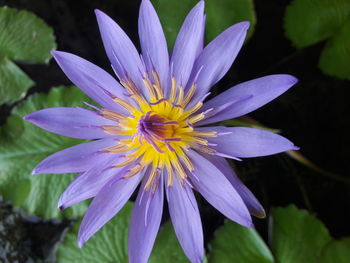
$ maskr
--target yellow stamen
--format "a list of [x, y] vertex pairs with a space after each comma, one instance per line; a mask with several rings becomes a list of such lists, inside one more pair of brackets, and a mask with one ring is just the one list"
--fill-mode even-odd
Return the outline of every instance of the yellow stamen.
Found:
[[136, 110], [130, 103], [122, 99], [118, 98], [114, 98], [114, 101], [120, 105], [128, 111], [132, 113]]
[[183, 106], [184, 92], [184, 90], [181, 86], [179, 89], [179, 93], [178, 97], [177, 102], [176, 104], [182, 106]]
[[189, 103], [193, 96], [197, 87], [197, 85], [195, 84], [193, 84], [187, 93], [184, 101], [183, 104], [184, 107], [187, 106], [188, 102]]
[[126, 179], [130, 178], [134, 176], [140, 172], [143, 167], [142, 165], [138, 164], [133, 167], [134, 168], [129, 169], [129, 171], [127, 175], [123, 177]]
[[177, 86], [175, 77], [172, 78], [172, 83], [171, 92], [169, 98], [170, 101], [174, 101], [175, 100], [176, 92], [176, 88]]

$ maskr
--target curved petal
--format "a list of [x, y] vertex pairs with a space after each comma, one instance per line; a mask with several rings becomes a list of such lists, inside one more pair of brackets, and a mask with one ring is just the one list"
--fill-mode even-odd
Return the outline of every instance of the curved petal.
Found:
[[117, 111], [118, 112], [126, 112], [123, 108], [113, 101], [112, 95], [117, 97], [126, 98], [123, 94], [124, 89], [114, 78], [101, 68], [82, 58], [66, 52], [52, 51], [52, 54], [58, 64], [69, 79], [85, 93], [99, 104], [105, 108]]
[[174, 229], [181, 246], [189, 260], [193, 263], [201, 263], [203, 259], [204, 254], [202, 225], [196, 200], [192, 191], [188, 185], [186, 184], [181, 185], [178, 181], [177, 177], [175, 175], [173, 185], [166, 187], [169, 207], [169, 211]]
[[189, 108], [198, 102], [210, 89], [216, 83], [225, 75], [231, 66], [243, 44], [249, 26], [249, 22], [242, 22], [234, 25], [227, 29], [207, 45], [197, 59], [194, 64], [189, 82], [187, 84], [187, 90], [191, 87], [194, 82], [197, 84], [197, 89], [191, 102], [188, 106]]
[[61, 151], [55, 153], [46, 158], [37, 165], [31, 174], [41, 174], [46, 173], [50, 174], [71, 173], [83, 172], [89, 170], [93, 166], [101, 162], [105, 158], [111, 154], [101, 150], [112, 146], [117, 144], [119, 140], [115, 137], [93, 141], [79, 144], [65, 149]]
[[197, 58], [203, 50], [204, 46], [204, 40], [205, 30], [206, 20], [206, 16], [204, 13], [203, 19], [202, 28], [201, 30], [199, 43], [196, 53], [196, 57], [194, 58]]
[[131, 218], [129, 234], [128, 248], [129, 262], [132, 263], [147, 263], [152, 250], [161, 221], [163, 208], [163, 176], [160, 175], [156, 191], [153, 194], [152, 189], [144, 190], [145, 180], [139, 191], [137, 199], [135, 202]]
[[24, 120], [28, 121], [41, 128], [51, 132], [74, 138], [87, 139], [95, 139], [107, 137], [112, 136], [109, 134], [104, 132], [100, 125], [115, 125], [115, 122], [105, 119], [93, 111], [78, 107], [74, 108], [68, 107], [57, 107], [55, 108], [48, 108], [31, 113], [25, 116]]
[[[141, 179], [143, 174], [141, 173], [130, 178], [126, 179], [122, 177], [118, 174], [102, 187], [102, 188], [97, 194], [90, 205], [82, 221], [78, 235], [78, 246], [80, 247], [105, 224], [115, 215], [116, 215], [125, 204], [128, 200], [134, 191]], [[127, 171], [124, 169], [119, 173], [124, 173]]]
[[199, 154], [192, 150], [188, 150], [187, 154], [190, 158], [194, 166], [194, 175], [191, 181], [194, 186], [203, 196], [206, 200], [224, 215], [230, 219], [246, 227], [254, 227], [248, 209], [240, 196], [229, 181], [228, 181], [224, 175], [216, 166]]
[[154, 8], [149, 0], [143, 0], [140, 7], [139, 21], [138, 22], [140, 42], [142, 50], [143, 58], [148, 72], [151, 72], [155, 69], [159, 76], [162, 87], [164, 90], [167, 88], [169, 81], [169, 57], [166, 40], [164, 34], [161, 24]]
[[225, 158], [219, 156], [204, 154], [206, 155], [202, 155], [207, 159], [219, 169], [231, 183], [242, 199], [246, 205], [250, 213], [255, 216], [261, 218], [265, 218], [266, 214], [264, 209], [257, 199], [253, 194], [242, 182], [238, 177], [230, 165]]
[[186, 18], [180, 30], [176, 40], [172, 54], [171, 61], [173, 68], [172, 77], [176, 78], [178, 85], [185, 87], [190, 75], [195, 60], [198, 54], [198, 50], [203, 44], [203, 34], [204, 12], [204, 1], [200, 1], [189, 13]]
[[99, 163], [95, 163], [95, 166], [90, 169], [84, 173], [78, 175], [61, 195], [57, 206], [61, 209], [65, 209], [77, 203], [90, 198], [95, 197], [102, 188], [105, 185], [112, 179], [117, 180], [124, 174], [119, 172], [123, 169], [121, 168], [115, 168], [111, 167], [117, 157], [116, 155], [110, 154], [110, 156], [105, 157], [105, 159]]
[[[140, 58], [139, 54], [137, 50], [130, 39], [124, 31], [120, 28], [118, 24], [113, 21], [108, 15], [99, 10], [95, 10], [100, 32], [107, 55], [112, 64], [113, 68], [119, 79], [123, 80], [127, 80], [130, 78], [142, 91], [146, 91], [142, 78], [145, 73], [145, 69]], [[147, 92], [144, 94], [148, 94]]]
[[203, 125], [229, 119], [235, 118], [249, 113], [257, 109], [271, 101], [285, 92], [297, 82], [296, 78], [290, 75], [279, 74], [281, 75], [271, 75], [244, 82], [233, 87], [210, 100], [203, 105], [203, 111], [211, 108], [215, 109], [223, 105], [225, 105], [222, 110], [199, 122], [198, 125]]
[[275, 133], [260, 129], [243, 127], [230, 127], [216, 126], [214, 127], [207, 127], [199, 128], [196, 130], [207, 131], [214, 131], [219, 133], [218, 137], [208, 138], [208, 141], [217, 145], [212, 147], [220, 153], [228, 157], [244, 157], [242, 158], [256, 157], [270, 155], [291, 150], [298, 150], [299, 148], [294, 145], [291, 141]]

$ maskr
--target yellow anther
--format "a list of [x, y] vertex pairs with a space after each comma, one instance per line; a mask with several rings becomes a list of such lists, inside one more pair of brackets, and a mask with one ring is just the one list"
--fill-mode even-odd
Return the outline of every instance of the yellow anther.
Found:
[[148, 79], [143, 79], [143, 81], [150, 94], [151, 103], [152, 102], [154, 101], [157, 100], [157, 98], [154, 87], [153, 86], [149, 81]]
[[176, 88], [177, 86], [175, 77], [172, 77], [172, 81], [171, 92], [169, 98], [170, 101], [173, 102], [175, 101], [176, 93]]
[[136, 109], [128, 102], [122, 99], [118, 98], [114, 98], [114, 101], [130, 112], [132, 113], [136, 111]]
[[195, 84], [193, 84], [187, 93], [185, 99], [183, 103], [184, 107], [187, 106], [188, 102], [189, 103], [193, 96], [197, 87], [197, 85]]
[[180, 87], [179, 90], [178, 98], [176, 104], [181, 106], [182, 108], [183, 104], [184, 95], [184, 91], [183, 87]]
[[130, 178], [132, 177], [139, 173], [143, 167], [141, 164], [138, 164], [133, 167], [134, 168], [129, 169], [128, 174], [123, 177], [126, 179]]

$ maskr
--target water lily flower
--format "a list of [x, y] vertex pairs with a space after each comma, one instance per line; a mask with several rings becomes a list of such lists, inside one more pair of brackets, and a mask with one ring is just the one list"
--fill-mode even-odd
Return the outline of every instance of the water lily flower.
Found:
[[225, 158], [236, 159], [269, 155], [297, 148], [293, 143], [281, 136], [265, 130], [243, 127], [204, 126], [247, 114], [271, 101], [286, 91], [297, 82], [295, 77], [288, 75], [271, 75], [241, 83], [206, 101], [210, 88], [224, 76], [231, 66], [245, 40], [249, 22], [242, 22], [231, 26], [203, 48], [203, 40], [205, 22], [204, 1], [199, 1], [187, 16], [180, 30], [171, 55], [169, 56], [165, 37], [158, 17], [150, 1], [142, 0], [138, 25], [142, 56], [137, 50], [127, 35], [111, 18], [101, 11], [95, 10], [104, 46], [118, 81], [103, 69], [73, 54], [57, 51], [51, 53], [69, 79], [99, 105], [88, 104], [88, 109], [80, 107], [71, 108], [67, 107], [47, 108], [27, 115], [24, 119], [51, 132], [75, 138], [92, 140], [58, 152], [46, 158], [33, 170], [33, 174], [48, 173], [80, 173], [60, 197], [59, 207], [63, 209], [86, 199], [94, 198], [83, 219], [78, 236], [78, 243], [80, 247], [118, 212], [128, 200], [139, 184], [140, 186], [131, 217], [128, 248], [130, 262], [147, 262], [161, 222], [164, 198], [166, 194], [171, 219], [178, 239], [186, 255], [191, 262], [202, 262], [204, 255], [203, 235], [200, 215], [193, 191], [198, 191], [207, 201], [228, 218], [246, 227], [253, 227], [251, 215], [264, 218], [265, 213], [260, 203], [238, 178]]

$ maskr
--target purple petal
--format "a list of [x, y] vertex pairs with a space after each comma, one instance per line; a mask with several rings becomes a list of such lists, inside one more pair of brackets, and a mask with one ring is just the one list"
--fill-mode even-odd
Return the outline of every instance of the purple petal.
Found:
[[257, 217], [262, 218], [266, 216], [264, 209], [262, 206], [253, 194], [241, 181], [225, 158], [213, 155], [202, 155], [207, 159], [219, 169], [231, 183], [242, 199], [246, 205], [250, 213], [251, 214]]
[[212, 147], [220, 153], [228, 156], [248, 158], [251, 157], [256, 157], [270, 155], [291, 150], [298, 150], [299, 148], [294, 145], [291, 141], [279, 135], [269, 131], [254, 128], [240, 127], [230, 127], [216, 126], [214, 127], [208, 127], [198, 128], [198, 130], [205, 131], [215, 131], [222, 135], [208, 139], [209, 142], [218, 145]]
[[254, 227], [248, 209], [240, 196], [229, 181], [228, 181], [224, 175], [215, 165], [193, 150], [189, 150], [187, 154], [190, 158], [194, 166], [194, 172], [195, 176], [192, 176], [192, 183], [197, 190], [201, 193], [206, 200], [224, 215], [230, 219], [246, 227]]
[[151, 189], [147, 190], [144, 190], [144, 186], [146, 181], [145, 177], [144, 182], [139, 191], [139, 193], [132, 212], [129, 234], [128, 251], [129, 249], [129, 263], [146, 263], [151, 253], [159, 228], [161, 220], [163, 208], [163, 176], [159, 176], [158, 186], [154, 194]]
[[181, 185], [178, 181], [177, 177], [175, 175], [173, 185], [166, 188], [169, 207], [169, 211], [174, 228], [176, 234], [182, 248], [189, 260], [193, 263], [201, 263], [203, 259], [204, 254], [202, 225], [198, 208], [195, 198], [192, 191], [187, 184]]
[[201, 30], [199, 43], [196, 53], [196, 57], [194, 58], [197, 58], [203, 50], [204, 46], [204, 40], [205, 30], [206, 20], [206, 16], [204, 13], [203, 19], [202, 28]]
[[102, 188], [105, 185], [112, 179], [117, 180], [125, 174], [119, 172], [124, 168], [114, 168], [110, 167], [117, 161], [114, 160], [118, 157], [114, 154], [110, 154], [110, 156], [106, 156], [104, 160], [97, 163], [90, 169], [84, 173], [76, 177], [63, 193], [60, 198], [57, 206], [61, 209], [65, 209], [77, 203], [90, 198], [95, 197]]
[[109, 120], [105, 119], [93, 111], [78, 107], [74, 108], [66, 107], [57, 107], [55, 108], [48, 108], [31, 113], [24, 117], [24, 120], [28, 121], [41, 128], [51, 132], [74, 138], [87, 139], [95, 139], [107, 137], [112, 135], [105, 133], [100, 126], [103, 125], [115, 125], [116, 123]]
[[203, 111], [212, 108], [216, 108], [225, 105], [224, 109], [213, 116], [199, 122], [198, 125], [202, 125], [238, 117], [249, 113], [259, 108], [282, 94], [295, 84], [298, 80], [296, 78], [290, 75], [272, 75], [248, 81], [237, 85], [224, 92], [207, 102], [203, 106]]
[[191, 76], [187, 85], [187, 90], [192, 85], [199, 71], [200, 72], [196, 81], [197, 85], [197, 90], [191, 102], [188, 107], [190, 107], [203, 98], [203, 97], [210, 89], [216, 83], [224, 76], [231, 66], [243, 44], [249, 26], [249, 22], [242, 22], [237, 24], [236, 24], [227, 29], [207, 45], [196, 60], [192, 70]]
[[149, 0], [143, 0], [140, 7], [139, 22], [138, 21], [140, 42], [142, 50], [143, 57], [148, 73], [155, 69], [159, 76], [163, 89], [166, 89], [170, 80], [169, 79], [169, 57], [166, 40], [164, 34], [163, 30], [158, 17], [154, 8]]
[[99, 163], [105, 158], [111, 154], [101, 150], [117, 144], [119, 140], [115, 137], [113, 137], [79, 144], [74, 146], [55, 153], [46, 158], [37, 165], [31, 174], [41, 174], [46, 173], [53, 174], [68, 173], [72, 173], [83, 172], [89, 170], [93, 166]]
[[178, 84], [183, 87], [185, 87], [191, 72], [195, 60], [198, 54], [198, 50], [202, 47], [203, 43], [203, 39], [204, 9], [204, 1], [200, 1], [190, 12], [187, 16], [181, 28], [176, 40], [173, 51], [171, 59], [171, 64], [173, 64], [173, 75], [176, 79]]
[[112, 100], [111, 95], [118, 97], [125, 97], [123, 94], [124, 88], [110, 75], [105, 71], [97, 66], [86, 60], [75, 55], [69, 53], [57, 51], [52, 51], [52, 54], [55, 59], [68, 78], [85, 93], [99, 104], [105, 108], [117, 111], [118, 112], [125, 112], [125, 110]]
[[[122, 178], [118, 175], [103, 186], [91, 203], [85, 215], [81, 224], [78, 236], [78, 246], [80, 247], [105, 224], [115, 215], [116, 215], [125, 204], [128, 200], [134, 191], [141, 179], [144, 173], [140, 173], [128, 179]], [[125, 169], [120, 172], [123, 173], [127, 171]]]
[[113, 21], [108, 15], [99, 10], [95, 10], [96, 15], [100, 31], [104, 46], [108, 57], [112, 64], [115, 71], [119, 78], [125, 80], [130, 77], [134, 82], [141, 90], [146, 91], [146, 89], [143, 83], [142, 78], [145, 73], [145, 69], [143, 65], [138, 52], [132, 42], [124, 31], [120, 28], [118, 24]]

